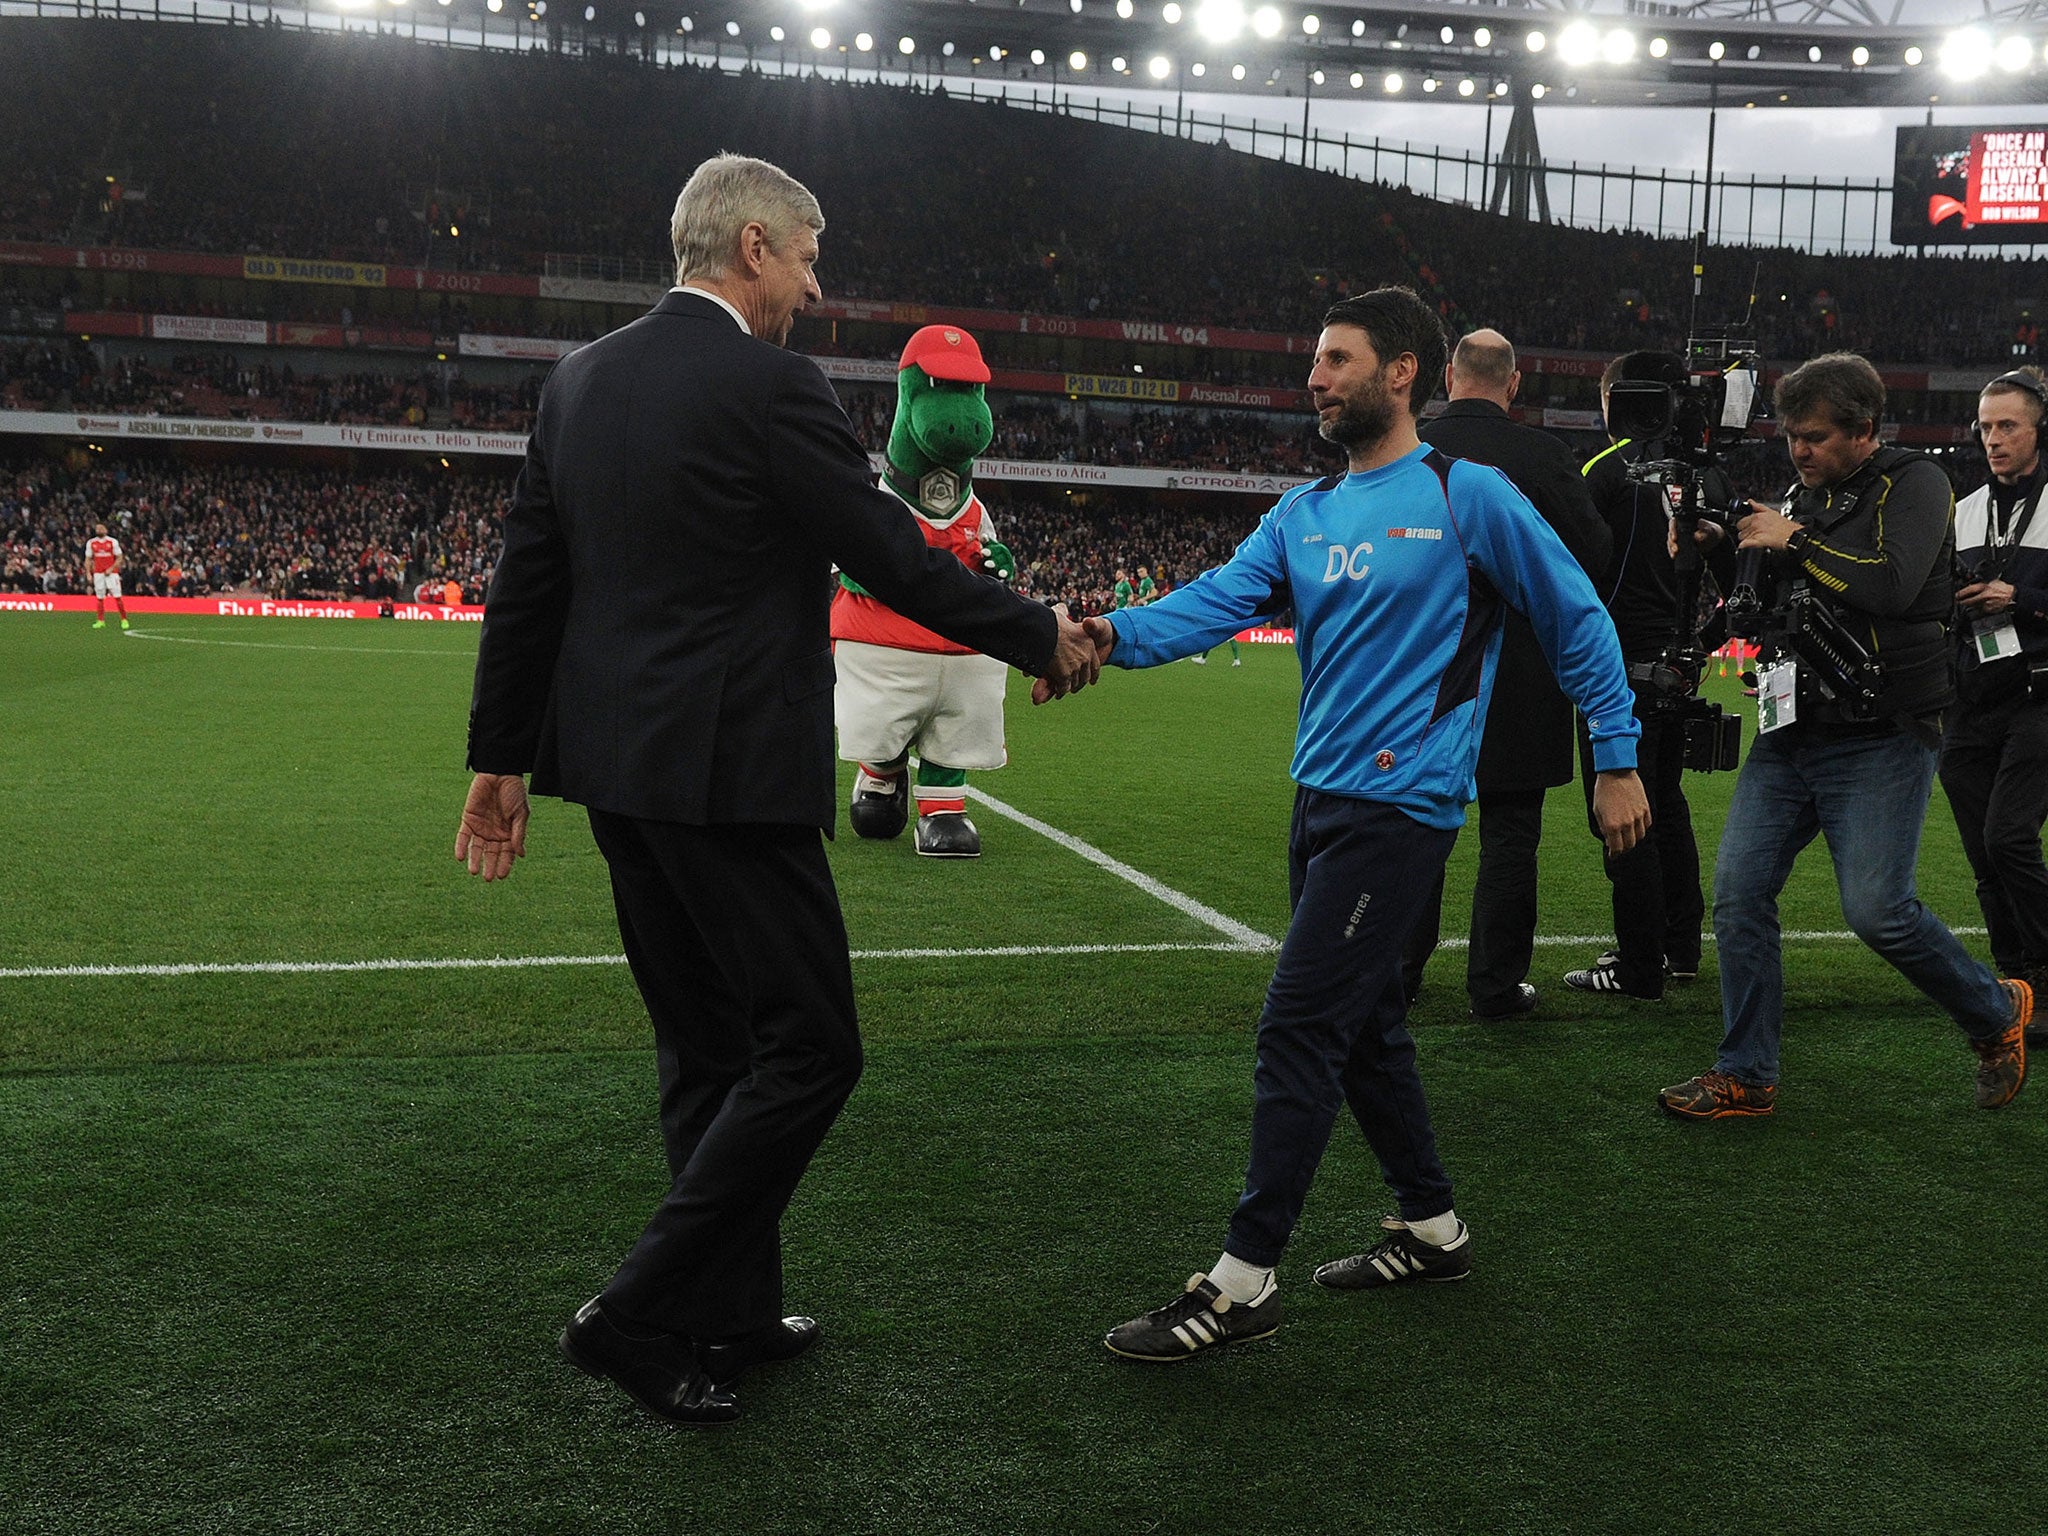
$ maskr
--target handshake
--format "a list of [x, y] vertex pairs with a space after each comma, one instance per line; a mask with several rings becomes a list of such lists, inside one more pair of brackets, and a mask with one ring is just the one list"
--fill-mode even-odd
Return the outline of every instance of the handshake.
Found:
[[1096, 681], [1116, 642], [1116, 632], [1106, 617], [1091, 616], [1075, 622], [1063, 603], [1053, 608], [1059, 627], [1054, 654], [1044, 674], [1035, 680], [1031, 691], [1032, 704], [1039, 705], [1074, 692]]

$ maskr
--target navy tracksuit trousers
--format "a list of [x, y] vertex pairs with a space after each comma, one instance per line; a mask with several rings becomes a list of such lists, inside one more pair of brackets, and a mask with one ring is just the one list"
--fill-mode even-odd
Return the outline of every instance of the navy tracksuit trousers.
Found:
[[1252, 1138], [1245, 1188], [1229, 1225], [1225, 1250], [1254, 1265], [1277, 1265], [1300, 1213], [1341, 1106], [1347, 1103], [1376, 1156], [1404, 1220], [1423, 1220], [1451, 1209], [1451, 1184], [1439, 1159], [1410, 1034], [1401, 972], [1403, 947], [1451, 852], [1456, 831], [1429, 827], [1392, 805], [1299, 788], [1288, 842], [1292, 917], [1258, 1027]]

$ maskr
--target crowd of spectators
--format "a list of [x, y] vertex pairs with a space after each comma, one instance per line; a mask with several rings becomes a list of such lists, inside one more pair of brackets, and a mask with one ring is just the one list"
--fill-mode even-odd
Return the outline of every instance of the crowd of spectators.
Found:
[[[14, 148], [0, 172], [0, 237], [536, 272], [550, 251], [661, 264], [678, 171], [726, 144], [734, 121], [749, 124], [749, 148], [790, 167], [818, 192], [830, 219], [821, 277], [835, 294], [1001, 309], [1308, 332], [1332, 298], [1392, 277], [1415, 282], [1454, 323], [1495, 324], [1523, 343], [1615, 350], [1680, 341], [1689, 314], [1691, 263], [1685, 241], [1618, 232], [1523, 226], [1411, 193], [1189, 140], [962, 101], [901, 86], [732, 75], [618, 59], [450, 50], [387, 37], [311, 37], [273, 29], [13, 21], [10, 90], [0, 97], [0, 132]], [[2006, 360], [2048, 273], [2041, 260], [1804, 255], [1786, 248], [1715, 252], [1703, 315], [1735, 315], [1756, 273], [1757, 331], [1771, 355], [1793, 359], [1842, 345], [1891, 361], [1962, 365]], [[376, 133], [335, 133], [375, 101]], [[534, 125], [508, 139], [504, 122]]]
[[457, 585], [466, 601], [481, 602], [497, 558], [508, 476], [410, 472], [360, 474], [329, 470], [85, 457], [84, 461], [43, 459], [0, 465], [0, 592], [75, 593], [86, 591], [83, 551], [95, 523], [105, 522], [124, 548], [124, 586], [131, 595], [191, 597], [256, 592], [279, 598], [387, 600], [412, 597], [422, 583]]
[[0, 344], [0, 405], [20, 409], [64, 409], [113, 413], [391, 425], [441, 425], [510, 432], [529, 431], [543, 376], [536, 370], [516, 383], [497, 385], [469, 382], [447, 364], [398, 373], [358, 370], [340, 374], [305, 372], [223, 350], [174, 356], [161, 366], [128, 355], [103, 365], [90, 346], [75, 340]]

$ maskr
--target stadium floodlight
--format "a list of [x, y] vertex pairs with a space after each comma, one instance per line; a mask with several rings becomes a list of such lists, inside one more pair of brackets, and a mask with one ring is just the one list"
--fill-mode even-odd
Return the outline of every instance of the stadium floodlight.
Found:
[[1397, 72], [1390, 72], [1384, 77], [1383, 84], [1384, 91], [1390, 94], [1398, 93], [1403, 89], [1404, 81], [1403, 76]]
[[1669, 43], [1666, 38], [1659, 36], [1651, 40], [1648, 50], [1652, 58], [1662, 60], [1669, 54]]
[[1252, 29], [1261, 39], [1270, 40], [1278, 36], [1284, 25], [1283, 19], [1278, 9], [1270, 5], [1263, 5], [1253, 12], [1251, 18]]
[[1923, 50], [1917, 46], [1909, 46], [1904, 52], [1903, 58], [1906, 65], [1910, 67], [1918, 67], [1924, 60], [1925, 56]]
[[1303, 34], [1313, 37], [1319, 33], [1321, 24], [1320, 18], [1311, 12], [1302, 18], [1301, 27]]
[[1995, 57], [2000, 69], [2010, 74], [2024, 69], [2031, 63], [2033, 50], [2030, 41], [2023, 36], [2011, 35], [1998, 42]]
[[992, 61], [1001, 62], [1005, 56], [1004, 50], [999, 46], [991, 46], [988, 52]]
[[1477, 47], [1486, 48], [1491, 46], [1494, 37], [1489, 28], [1482, 26], [1474, 30], [1474, 43]]
[[952, 57], [955, 53], [955, 46], [953, 42], [949, 41], [942, 45], [941, 52], [944, 57]]
[[813, 49], [824, 50], [831, 46], [832, 39], [829, 30], [821, 26], [813, 29], [808, 38]]
[[1132, 18], [1135, 8], [1132, 0], [1117, 0], [1116, 13], [1121, 20], [1128, 20]]
[[1422, 88], [1425, 93], [1435, 93], [1440, 87], [1440, 83], [1435, 77], [1431, 76], [1423, 79]]
[[1454, 29], [1447, 24], [1440, 29], [1439, 36], [1440, 42], [1447, 46], [1454, 42], [1455, 34]]
[[864, 53], [872, 51], [874, 43], [873, 36], [865, 31], [857, 34], [854, 40], [854, 46], [857, 51]]
[[1711, 60], [1718, 62], [1725, 56], [1725, 44], [1721, 41], [1717, 40], [1710, 43], [1708, 50], [1708, 55]]
[[1030, 53], [1031, 63], [1035, 66], [1043, 66], [1047, 57], [1043, 50], [1035, 48]]
[[1162, 19], [1170, 25], [1177, 25], [1183, 18], [1183, 9], [1181, 5], [1171, 0], [1162, 7]]
[[772, 41], [779, 44], [786, 41], [787, 34], [784, 28], [778, 24], [770, 28], [769, 35]]
[[1080, 14], [1083, 9], [1083, 0], [1070, 0], [1070, 11], [1075, 14]]
[[1121, 74], [1128, 73], [1128, 60], [1123, 56], [1118, 55], [1112, 58], [1110, 62], [1110, 68], [1114, 73]]
[[1354, 38], [1363, 38], [1365, 31], [1365, 24], [1362, 19], [1353, 20], [1351, 31]]
[[1870, 52], [1867, 47], [1859, 45], [1852, 50], [1851, 59], [1853, 65], [1859, 68], [1868, 65], [1870, 58]]
[[1548, 40], [1546, 34], [1539, 29], [1530, 31], [1525, 38], [1525, 46], [1530, 53], [1541, 53], [1547, 45]]
[[1348, 78], [1348, 83], [1353, 90], [1362, 89], [1365, 82], [1362, 72], [1352, 71]]
[[1974, 80], [1987, 73], [1993, 60], [1994, 49], [1990, 37], [1981, 29], [1972, 27], [1959, 30], [1943, 41], [1938, 55], [1941, 69], [1948, 77], [1960, 81]]
[[1171, 61], [1163, 55], [1155, 55], [1147, 63], [1147, 73], [1153, 80], [1164, 81], [1172, 71]]
[[1819, 45], [1810, 45], [1807, 51], [1807, 56], [1810, 63], [1820, 63], [1823, 56], [1823, 51]]
[[1598, 30], [1592, 23], [1582, 20], [1568, 25], [1558, 38], [1559, 51], [1568, 66], [1582, 67], [1591, 63], [1599, 56], [1600, 38]]
[[1206, 67], [1204, 63], [1198, 61], [1191, 66], [1191, 72], [1197, 79], [1206, 76]]
[[1222, 44], [1231, 42], [1240, 36], [1247, 25], [1248, 19], [1242, 0], [1201, 0], [1195, 11], [1195, 24], [1200, 36], [1213, 43]]
[[[725, 30], [728, 36], [736, 38], [740, 36], [740, 27], [737, 21], [729, 20], [725, 25]], [[636, 12], [636, 25], [645, 25], [641, 20], [641, 13]]]
[[1535, 82], [1530, 89], [1531, 99], [1541, 100], [1547, 92], [1547, 86], [1541, 82]]
[[1246, 76], [1246, 67], [1241, 63], [1232, 65], [1231, 76], [1233, 80], [1241, 82]]
[[1319, 68], [1311, 72], [1311, 80], [1314, 85], [1320, 86], [1326, 83], [1326, 76], [1324, 71]]
[[1636, 50], [1636, 38], [1632, 32], [1624, 28], [1614, 28], [1607, 32], [1602, 42], [1602, 57], [1610, 64], [1626, 64], [1634, 58]]
[[1459, 96], [1469, 98], [1475, 93], [1476, 87], [1475, 81], [1470, 78], [1460, 79], [1457, 89]]
[[1497, 81], [1493, 87], [1492, 94], [1496, 97], [1502, 97], [1508, 94], [1509, 88], [1508, 82], [1504, 81]]
[[1088, 68], [1088, 55], [1079, 49], [1070, 53], [1068, 61], [1069, 68], [1076, 73], [1083, 72]]
[[799, 0], [801, 8], [809, 13], [829, 8], [836, 0]]
[[915, 44], [914, 39], [908, 36], [903, 36], [898, 39], [898, 50], [901, 55], [909, 56], [915, 53]]

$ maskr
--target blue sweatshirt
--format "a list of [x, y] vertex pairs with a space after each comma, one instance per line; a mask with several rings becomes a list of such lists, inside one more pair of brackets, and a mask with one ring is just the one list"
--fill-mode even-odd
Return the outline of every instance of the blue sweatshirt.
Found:
[[1437, 455], [1424, 446], [1383, 467], [1300, 486], [1281, 499], [1228, 561], [1149, 606], [1110, 614], [1117, 636], [1111, 664], [1145, 668], [1206, 650], [1256, 618], [1292, 608], [1303, 686], [1292, 777], [1310, 789], [1397, 805], [1429, 826], [1458, 827], [1474, 791], [1474, 772], [1501, 639], [1503, 603], [1526, 615], [1563, 688], [1587, 718], [1597, 769], [1631, 768], [1640, 731], [1614, 627], [1592, 585], [1553, 530], [1498, 470]]

